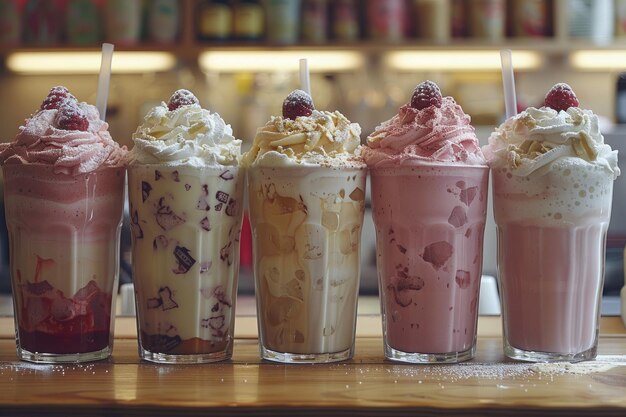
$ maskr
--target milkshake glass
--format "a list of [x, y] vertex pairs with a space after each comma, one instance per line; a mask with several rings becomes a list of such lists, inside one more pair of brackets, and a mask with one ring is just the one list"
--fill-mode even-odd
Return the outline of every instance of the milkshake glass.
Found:
[[591, 111], [580, 109], [576, 98], [570, 87], [564, 84], [557, 84], [547, 95], [544, 107], [527, 109], [504, 123], [492, 134], [484, 150], [492, 169], [494, 197], [494, 212], [498, 233], [498, 268], [503, 314], [504, 352], [510, 358], [533, 362], [586, 360], [596, 357], [601, 298], [604, 276], [605, 246], [612, 199], [613, 181], [620, 173], [617, 163], [617, 152], [606, 145], [598, 127], [598, 119]]
[[[253, 240], [254, 268], [261, 358], [269, 360], [288, 363], [319, 363], [346, 360], [353, 356], [360, 269], [360, 241], [363, 218], [366, 177], [365, 165], [355, 153], [359, 145], [360, 126], [349, 122], [341, 113], [314, 110], [307, 94], [298, 90], [288, 97], [283, 108], [284, 117], [274, 117], [257, 132], [252, 148], [242, 159], [247, 167], [249, 208]], [[294, 114], [290, 103], [306, 103], [305, 108]]]
[[475, 353], [478, 300], [482, 269], [482, 248], [487, 206], [488, 170], [469, 118], [451, 97], [442, 97], [437, 84], [427, 81], [417, 86], [410, 103], [401, 107], [398, 115], [380, 125], [368, 139], [368, 145], [363, 151], [363, 157], [370, 168], [372, 180], [372, 206], [376, 235], [377, 264], [383, 321], [383, 334], [385, 357], [390, 360], [415, 363], [452, 363], [471, 359]]
[[11, 271], [18, 358], [23, 360], [44, 363], [81, 362], [109, 358], [113, 348], [113, 329], [119, 269], [119, 251], [124, 192], [125, 169], [122, 160], [126, 150], [112, 140], [95, 107], [78, 101], [63, 87], [54, 87], [39, 110], [27, 120], [14, 141], [0, 147], [0, 161], [3, 167], [6, 220], [9, 237]]
[[232, 130], [218, 115], [201, 108], [196, 98], [186, 90], [178, 90], [167, 103], [163, 103], [150, 111], [133, 136], [135, 146], [128, 155], [129, 167], [129, 194], [132, 240], [132, 254], [140, 357], [145, 360], [162, 363], [203, 363], [228, 359], [232, 356], [239, 259], [239, 239], [242, 218], [243, 184], [238, 166], [241, 142], [232, 136]]

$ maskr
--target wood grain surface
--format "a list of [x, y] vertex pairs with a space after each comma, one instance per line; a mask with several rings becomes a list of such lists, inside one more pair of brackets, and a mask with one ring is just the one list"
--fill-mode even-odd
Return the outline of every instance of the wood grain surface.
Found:
[[[476, 358], [468, 363], [456, 365], [404, 365], [384, 361], [381, 337], [358, 334], [354, 359], [344, 363], [324, 365], [283, 365], [259, 361], [257, 340], [252, 337], [237, 337], [232, 361], [206, 365], [157, 365], [138, 361], [136, 340], [132, 337], [133, 318], [118, 319], [116, 330], [128, 330], [128, 335], [121, 332], [116, 338], [113, 358], [92, 364], [36, 365], [16, 361], [10, 318], [0, 318], [0, 416], [192, 416], [271, 416], [294, 415], [305, 416], [334, 415], [343, 416], [408, 415], [431, 416], [530, 416], [539, 415], [562, 416], [626, 416], [626, 332], [618, 318], [603, 318], [598, 361], [572, 365], [535, 365], [509, 361], [503, 357], [501, 339], [494, 327], [499, 323], [499, 318], [481, 317], [481, 327], [487, 335], [480, 334]], [[247, 325], [244, 319], [240, 333], [255, 334]]]

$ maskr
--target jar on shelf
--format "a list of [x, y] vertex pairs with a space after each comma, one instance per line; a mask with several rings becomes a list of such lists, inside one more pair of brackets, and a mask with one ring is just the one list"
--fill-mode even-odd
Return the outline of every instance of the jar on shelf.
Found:
[[327, 0], [303, 0], [302, 11], [302, 40], [308, 42], [321, 43], [327, 41], [328, 13], [328, 4]]
[[142, 17], [142, 0], [106, 0], [104, 8], [105, 36], [105, 40], [114, 44], [129, 45], [137, 44], [140, 40]]
[[233, 32], [233, 16], [231, 2], [228, 0], [205, 0], [200, 5], [198, 16], [198, 30], [197, 34], [199, 39], [211, 41], [225, 41], [231, 39]]
[[451, 31], [451, 5], [450, 0], [414, 0], [414, 11], [416, 34], [419, 38], [438, 43], [445, 43], [450, 39]]
[[157, 43], [168, 44], [174, 43], [178, 36], [180, 17], [179, 0], [152, 0], [149, 7], [148, 14], [148, 21], [149, 39]]
[[496, 42], [503, 40], [505, 35], [506, 7], [505, 0], [470, 0], [468, 4], [470, 9], [470, 32], [472, 37]]
[[267, 40], [272, 43], [287, 44], [292, 44], [297, 42], [299, 38], [301, 4], [301, 0], [266, 0], [265, 4], [266, 8], [267, 29], [266, 34]]
[[100, 22], [99, 17], [100, 13], [96, 0], [69, 0], [66, 6], [66, 16], [65, 20], [66, 28], [66, 39], [69, 44], [76, 45], [92, 45], [97, 44], [100, 40]]
[[0, 0], [0, 45], [6, 45], [17, 46], [21, 41], [21, 8], [18, 0]]
[[402, 41], [406, 37], [407, 20], [406, 22], [407, 15], [406, 4], [405, 0], [367, 0], [367, 33], [371, 39], [392, 42]]
[[235, 7], [234, 14], [234, 37], [239, 40], [252, 41], [259, 40], [263, 37], [264, 27], [264, 11], [260, 1], [258, 0], [240, 0]]
[[512, 17], [512, 32], [515, 37], [545, 37], [549, 35], [551, 31], [551, 20], [550, 5], [548, 0], [515, 0], [513, 4]]
[[569, 0], [567, 9], [568, 13], [568, 21], [569, 35], [571, 38], [591, 41], [598, 44], [605, 44], [609, 43], [613, 40], [615, 19], [614, 14], [614, 5], [613, 0]]
[[615, 19], [616, 29], [615, 33], [617, 37], [626, 37], [626, 0], [615, 0]]

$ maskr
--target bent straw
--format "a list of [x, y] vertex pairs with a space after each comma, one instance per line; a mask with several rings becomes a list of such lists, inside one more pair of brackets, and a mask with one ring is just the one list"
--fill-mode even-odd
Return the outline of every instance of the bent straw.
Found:
[[98, 85], [96, 101], [96, 106], [99, 112], [101, 121], [105, 121], [107, 104], [110, 84], [112, 58], [114, 47], [114, 45], [109, 43], [102, 43], [102, 58], [98, 81]]
[[512, 62], [512, 53], [510, 49], [500, 50], [501, 62], [505, 104], [506, 115], [507, 119], [517, 115], [517, 110], [515, 86], [514, 74]]

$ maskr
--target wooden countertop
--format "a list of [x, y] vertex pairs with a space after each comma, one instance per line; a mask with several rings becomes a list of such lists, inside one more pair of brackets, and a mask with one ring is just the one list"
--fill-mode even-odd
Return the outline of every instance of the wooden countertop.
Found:
[[476, 359], [461, 365], [405, 365], [383, 361], [380, 316], [359, 316], [355, 358], [349, 362], [325, 365], [283, 365], [259, 361], [255, 317], [238, 316], [233, 361], [218, 364], [177, 366], [149, 364], [138, 360], [134, 318], [117, 318], [114, 357], [108, 361], [77, 365], [36, 365], [16, 361], [12, 317], [0, 317], [0, 416], [124, 416], [190, 416], [194, 415], [239, 416], [277, 416], [284, 415], [317, 416], [321, 414], [345, 416], [406, 415], [433, 416], [524, 416], [547, 415], [570, 416], [626, 416], [626, 331], [618, 317], [603, 317], [598, 360], [579, 364], [528, 364], [508, 361], [503, 358], [499, 317], [480, 317], [479, 336]]

